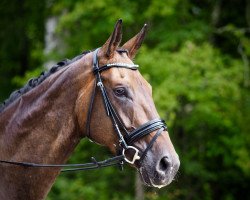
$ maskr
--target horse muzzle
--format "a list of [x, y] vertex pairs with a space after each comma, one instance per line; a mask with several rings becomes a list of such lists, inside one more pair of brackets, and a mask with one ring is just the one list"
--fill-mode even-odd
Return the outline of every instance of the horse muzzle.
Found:
[[179, 168], [180, 164], [180, 163], [177, 153], [175, 157], [165, 156], [159, 159], [158, 160], [153, 157], [148, 156], [143, 162], [139, 168], [138, 167], [139, 174], [140, 172], [141, 179], [144, 183], [145, 184], [149, 186], [154, 187], [160, 188], [170, 184], [174, 179]]
[[141, 179], [146, 185], [160, 188], [170, 184], [175, 178], [177, 173], [179, 169], [180, 163], [179, 157], [175, 151], [169, 138], [167, 132], [163, 131], [166, 132], [160, 136], [159, 140], [153, 144], [152, 148], [149, 150], [143, 160], [141, 160], [137, 166], [136, 166], [140, 174], [141, 178]]

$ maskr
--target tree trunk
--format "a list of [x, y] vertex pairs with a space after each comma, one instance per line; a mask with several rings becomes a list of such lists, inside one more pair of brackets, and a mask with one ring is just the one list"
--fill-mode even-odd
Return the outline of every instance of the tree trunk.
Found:
[[135, 184], [136, 188], [135, 193], [135, 199], [138, 200], [144, 200], [144, 190], [143, 185], [141, 181], [139, 176], [140, 176], [138, 172], [136, 173]]
[[[212, 9], [211, 18], [211, 24], [212, 28], [214, 28], [218, 27], [219, 21], [220, 21], [221, 7], [221, 0], [217, 0], [214, 5]], [[213, 33], [212, 33], [210, 37], [210, 39], [211, 43], [215, 43], [216, 38], [215, 37]]]
[[250, 0], [246, 0], [246, 18], [248, 29], [250, 26]]
[[218, 0], [216, 1], [211, 14], [211, 23], [213, 27], [216, 27], [218, 25], [220, 17], [221, 9], [221, 0]]

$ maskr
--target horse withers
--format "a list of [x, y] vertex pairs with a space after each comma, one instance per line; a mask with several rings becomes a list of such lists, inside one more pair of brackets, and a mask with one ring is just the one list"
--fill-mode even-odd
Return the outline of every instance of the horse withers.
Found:
[[[136, 64], [132, 61], [141, 45], [146, 31], [146, 24], [138, 34], [121, 46], [122, 32], [122, 20], [118, 20], [112, 34], [103, 46], [93, 51], [88, 51], [70, 61], [61, 62], [46, 73], [42, 73], [38, 78], [30, 80], [25, 86], [11, 95], [0, 107], [0, 160], [12, 162], [24, 162], [46, 164], [62, 164], [66, 162], [74, 149], [81, 139], [88, 137], [96, 143], [106, 146], [115, 154], [121, 155], [123, 159], [138, 170], [145, 185], [161, 188], [171, 183], [177, 172], [180, 164], [179, 159], [170, 140], [165, 123], [159, 117], [152, 98], [152, 89], [150, 85], [141, 75]], [[10, 200], [19, 199], [31, 200], [45, 198], [61, 169], [60, 167], [55, 168], [31, 167], [0, 163], [0, 199]]]

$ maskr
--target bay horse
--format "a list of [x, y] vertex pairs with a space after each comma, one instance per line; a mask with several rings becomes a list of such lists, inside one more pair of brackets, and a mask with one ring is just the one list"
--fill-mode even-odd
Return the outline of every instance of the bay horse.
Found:
[[[170, 140], [165, 123], [159, 117], [152, 98], [152, 88], [140, 73], [136, 64], [132, 61], [141, 45], [147, 28], [146, 24], [138, 34], [121, 46], [122, 32], [122, 20], [118, 20], [111, 35], [104, 45], [93, 51], [86, 52], [70, 61], [60, 62], [48, 72], [41, 74], [38, 78], [32, 79], [21, 89], [11, 94], [9, 98], [0, 107], [0, 159], [3, 163], [0, 163], [0, 200], [24, 200], [45, 199], [56, 178], [60, 174], [61, 167], [54, 168], [32, 167], [11, 165], [16, 162], [27, 162], [45, 164], [65, 164], [72, 152], [81, 139], [89, 138], [96, 143], [106, 146], [112, 153], [122, 156], [123, 160], [128, 163], [139, 171], [143, 183], [149, 186], [160, 188], [171, 183], [175, 176], [180, 164], [179, 158]], [[3, 161], [11, 162], [9, 164]]]

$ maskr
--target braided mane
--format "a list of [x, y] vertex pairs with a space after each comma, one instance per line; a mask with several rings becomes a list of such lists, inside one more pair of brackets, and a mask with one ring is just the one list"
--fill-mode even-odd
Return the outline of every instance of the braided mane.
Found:
[[0, 113], [13, 102], [21, 96], [34, 88], [38, 85], [39, 85], [47, 78], [52, 74], [78, 60], [91, 51], [84, 51], [83, 53], [77, 56], [70, 60], [71, 59], [66, 59], [59, 62], [55, 65], [51, 67], [49, 71], [43, 71], [38, 77], [30, 79], [23, 87], [11, 93], [11, 94], [8, 99], [7, 99], [1, 104], [0, 105]]

